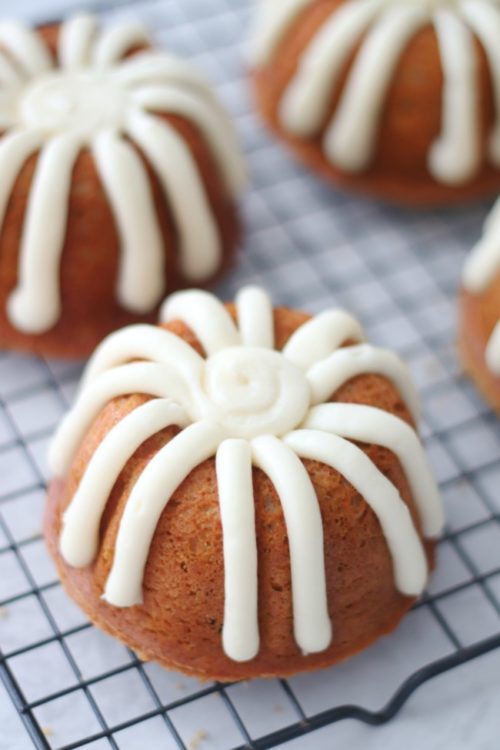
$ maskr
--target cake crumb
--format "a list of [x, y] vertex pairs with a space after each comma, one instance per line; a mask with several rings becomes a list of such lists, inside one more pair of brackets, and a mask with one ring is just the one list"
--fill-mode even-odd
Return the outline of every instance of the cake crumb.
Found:
[[9, 616], [9, 612], [7, 608], [8, 607], [2, 606], [0, 608], [0, 620], [7, 619]]
[[272, 707], [273, 712], [279, 714], [285, 713], [284, 712], [284, 707], [280, 704], [274, 704]]
[[188, 744], [188, 750], [198, 750], [203, 742], [203, 741], [208, 739], [209, 735], [207, 731], [200, 729], [196, 733], [191, 739]]
[[175, 685], [175, 689], [180, 692], [184, 692], [186, 691], [186, 687], [185, 683], [181, 682], [177, 682]]
[[54, 731], [52, 727], [48, 726], [44, 726], [43, 728], [42, 726], [42, 732], [46, 737], [50, 737], [54, 735]]

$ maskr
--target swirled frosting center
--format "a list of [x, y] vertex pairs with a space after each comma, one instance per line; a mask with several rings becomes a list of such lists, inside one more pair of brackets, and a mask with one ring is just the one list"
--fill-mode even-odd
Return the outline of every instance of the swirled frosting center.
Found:
[[126, 91], [103, 72], [90, 70], [75, 71], [54, 70], [35, 79], [23, 91], [19, 105], [19, 113], [23, 126], [40, 128], [51, 133], [78, 132], [83, 136], [90, 137], [104, 129], [115, 129], [121, 126], [124, 122], [128, 99]]
[[310, 388], [303, 373], [279, 352], [257, 347], [233, 347], [214, 354], [206, 361], [204, 389], [205, 400], [202, 406], [203, 416], [216, 421], [233, 437], [250, 439], [265, 434], [280, 435], [296, 427], [304, 418], [310, 403]]

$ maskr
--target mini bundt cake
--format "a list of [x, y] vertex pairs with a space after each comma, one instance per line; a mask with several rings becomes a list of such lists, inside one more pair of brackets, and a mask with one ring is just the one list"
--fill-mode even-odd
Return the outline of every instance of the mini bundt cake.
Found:
[[430, 205], [474, 199], [500, 191], [500, 0], [260, 0], [250, 57], [258, 106], [266, 122], [303, 162], [337, 184], [390, 201], [416, 205]]
[[464, 368], [475, 381], [479, 389], [494, 409], [500, 413], [500, 198], [486, 222], [483, 237], [471, 252], [465, 264], [463, 273], [460, 318], [459, 347]]
[[50, 487], [45, 524], [46, 539], [67, 592], [99, 626], [136, 650], [142, 657], [202, 678], [227, 680], [289, 674], [329, 665], [353, 654], [393, 629], [423, 590], [433, 564], [435, 541], [444, 521], [438, 492], [414, 427], [419, 411], [417, 396], [405, 366], [394, 354], [365, 343], [358, 321], [339, 309], [311, 317], [298, 311], [273, 307], [264, 291], [250, 286], [239, 293], [234, 305], [223, 305], [206, 291], [174, 293], [161, 309], [161, 326], [135, 325], [110, 335], [90, 359], [76, 403], [62, 423], [51, 447], [50, 463], [56, 477]]
[[110, 331], [131, 323], [156, 320], [158, 307], [167, 292], [196, 283], [204, 285], [220, 274], [232, 259], [240, 233], [235, 198], [244, 181], [244, 170], [232, 124], [202, 76], [185, 61], [151, 48], [147, 31], [138, 22], [115, 25], [100, 32], [93, 16], [79, 15], [60, 25], [32, 30], [16, 22], [0, 22], [0, 347], [15, 348], [48, 355], [79, 357], [89, 354]]

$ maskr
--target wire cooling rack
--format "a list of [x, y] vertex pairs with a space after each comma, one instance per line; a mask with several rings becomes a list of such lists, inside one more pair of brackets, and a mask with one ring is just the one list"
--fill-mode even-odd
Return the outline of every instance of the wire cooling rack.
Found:
[[[292, 163], [287, 154], [266, 135], [253, 112], [242, 59], [242, 43], [249, 20], [251, 0], [153, 0], [139, 2], [87, 3], [107, 20], [134, 13], [151, 26], [160, 44], [192, 58], [212, 79], [237, 121], [253, 178], [243, 207], [248, 233], [238, 268], [218, 291], [229, 298], [244, 281], [260, 282], [272, 292], [275, 302], [316, 311], [333, 304], [347, 307], [360, 317], [373, 341], [395, 349], [409, 362], [424, 400], [423, 434], [442, 489], [448, 517], [447, 530], [439, 546], [439, 565], [425, 597], [412, 611], [396, 633], [349, 662], [329, 670], [290, 679], [228, 685], [206, 684], [141, 663], [134, 654], [94, 629], [65, 596], [45, 552], [40, 532], [46, 474], [45, 453], [50, 433], [71, 399], [81, 370], [77, 365], [0, 353], [0, 675], [36, 748], [180, 748], [184, 750], [246, 748], [264, 750], [343, 718], [355, 718], [375, 725], [391, 719], [414, 690], [428, 679], [500, 646], [500, 425], [459, 370], [454, 350], [456, 290], [464, 254], [478, 236], [486, 205], [452, 211], [417, 213], [401, 211], [333, 192]], [[83, 4], [61, 0], [51, 3], [51, 17]], [[31, 16], [42, 20], [50, 16], [42, 2], [32, 0]]]

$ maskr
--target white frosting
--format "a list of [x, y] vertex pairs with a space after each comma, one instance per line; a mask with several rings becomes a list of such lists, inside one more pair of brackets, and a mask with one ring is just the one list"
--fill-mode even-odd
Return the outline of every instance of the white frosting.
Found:
[[143, 441], [170, 423], [184, 428], [150, 460], [135, 483], [120, 523], [112, 569], [105, 587], [106, 601], [120, 607], [142, 602], [142, 580], [152, 538], [162, 511], [181, 482], [203, 461], [216, 455], [216, 470], [223, 536], [225, 600], [222, 645], [229, 658], [239, 661], [255, 658], [259, 648], [257, 597], [257, 558], [251, 464], [268, 474], [282, 505], [290, 553], [295, 641], [305, 654], [326, 650], [332, 638], [326, 589], [322, 521], [315, 489], [300, 457], [321, 461], [338, 470], [361, 494], [377, 515], [393, 560], [395, 584], [402, 593], [413, 596], [422, 593], [427, 573], [425, 556], [409, 512], [397, 490], [351, 440], [382, 445], [395, 452], [407, 477], [426, 537], [438, 535], [443, 521], [438, 494], [415, 431], [400, 419], [372, 407], [336, 403], [317, 406], [353, 377], [373, 372], [392, 380], [415, 417], [419, 407], [407, 371], [396, 356], [359, 342], [364, 336], [358, 322], [340, 310], [328, 311], [305, 323], [292, 335], [282, 352], [274, 350], [274, 318], [270, 301], [263, 291], [251, 286], [236, 295], [237, 326], [224, 306], [213, 296], [200, 290], [174, 294], [162, 308], [163, 321], [180, 320], [192, 330], [206, 353], [205, 359], [171, 332], [148, 326], [134, 326], [107, 337], [90, 360], [77, 402], [60, 427], [51, 448], [50, 463], [55, 474], [65, 476], [83, 438], [105, 404], [116, 396], [140, 392], [153, 399], [129, 414], [106, 435], [95, 452], [63, 520], [61, 551], [69, 565], [87, 566], [97, 554], [97, 534], [106, 499], [126, 462]]
[[183, 410], [173, 402], [167, 399], [155, 399], [137, 408], [115, 426], [98, 446], [89, 463], [70, 505], [64, 515], [60, 544], [61, 552], [71, 566], [82, 567], [91, 564], [98, 551], [99, 531], [100, 521], [110, 494], [122, 468], [141, 445], [150, 437], [168, 426], [175, 425], [182, 427], [187, 426], [188, 422]]
[[380, 375], [392, 381], [400, 393], [415, 421], [418, 421], [420, 412], [418, 397], [406, 366], [394, 353], [384, 349], [377, 348], [369, 344], [360, 345], [342, 348], [334, 352], [311, 367], [307, 374], [308, 379], [311, 386], [311, 400], [315, 405], [328, 400], [344, 383], [360, 374], [368, 373]]
[[252, 476], [252, 457], [251, 448], [248, 441], [229, 439], [222, 442], [217, 450], [216, 459], [217, 483], [223, 539], [225, 604], [222, 636], [224, 652], [234, 661], [245, 661], [253, 659], [259, 651], [257, 546], [256, 539]]
[[83, 68], [90, 64], [91, 53], [95, 36], [97, 35], [98, 27], [97, 21], [94, 16], [81, 13], [65, 21], [64, 32], [60, 36], [58, 47], [58, 59], [60, 67], [66, 69], [79, 68]]
[[486, 362], [493, 375], [500, 376], [500, 320], [496, 325], [486, 347], [485, 356]]
[[464, 21], [449, 9], [438, 9], [435, 14], [434, 23], [439, 45], [444, 78], [446, 83], [443, 93], [442, 130], [439, 139], [433, 144], [429, 156], [429, 170], [437, 181], [453, 185], [464, 182], [476, 173], [481, 161], [480, 146], [480, 123], [478, 114], [477, 63], [473, 35]]
[[500, 271], [500, 199], [498, 199], [492, 211], [489, 215], [485, 223], [483, 236], [472, 250], [466, 260], [463, 271], [463, 285], [470, 293], [480, 293], [486, 290], [496, 274]]
[[274, 321], [272, 304], [267, 294], [261, 289], [257, 287], [246, 287], [239, 292], [236, 297], [236, 305], [238, 325], [242, 344], [248, 346], [274, 349]]
[[0, 226], [16, 179], [28, 157], [41, 149], [30, 193], [19, 257], [19, 282], [6, 307], [11, 324], [25, 333], [43, 333], [55, 325], [61, 316], [60, 269], [65, 240], [73, 169], [80, 152], [90, 148], [114, 217], [122, 251], [117, 282], [117, 301], [126, 309], [141, 314], [152, 310], [163, 298], [167, 284], [164, 239], [147, 172], [135, 145], [144, 153], [162, 185], [178, 237], [178, 262], [181, 273], [190, 280], [207, 280], [219, 267], [222, 251], [219, 230], [198, 165], [183, 137], [158, 114], [172, 113], [188, 120], [200, 133], [211, 152], [231, 196], [237, 194], [244, 182], [244, 170], [232, 124], [203, 78], [185, 62], [163, 53], [146, 51], [124, 60], [128, 52], [149, 42], [144, 27], [133, 22], [114, 26], [99, 34], [94, 17], [84, 14], [69, 19], [60, 27], [56, 65], [39, 34], [16, 23], [0, 22], [0, 84], [5, 84], [0, 96], [0, 127], [9, 130], [0, 137], [0, 167], [3, 175], [0, 190]]
[[322, 651], [330, 645], [332, 633], [328, 610], [323, 544], [323, 528], [319, 505], [312, 482], [304, 465], [293, 450], [285, 443], [273, 436], [265, 435], [252, 440], [252, 454], [255, 465], [267, 474], [271, 480], [281, 503], [285, 522], [290, 555], [295, 640], [304, 654]]
[[[500, 200], [499, 198], [485, 222], [483, 236], [472, 250], [466, 260], [463, 271], [462, 282], [465, 289], [472, 294], [480, 294], [485, 292], [500, 272]], [[485, 352], [485, 360], [488, 367], [494, 375], [500, 376], [500, 314], [499, 319], [488, 341]]]
[[105, 586], [104, 598], [111, 604], [121, 607], [126, 607], [142, 602], [142, 581], [151, 542], [161, 515], [172, 495], [182, 482], [194, 468], [215, 453], [223, 438], [221, 431], [214, 425], [204, 422], [198, 422], [185, 428], [179, 435], [164, 446], [149, 462], [133, 488], [125, 508], [119, 527], [114, 554], [113, 564]]
[[160, 310], [160, 321], [166, 323], [176, 320], [181, 320], [190, 328], [200, 342], [206, 353], [210, 355], [227, 348], [238, 346], [241, 342], [240, 334], [230, 315], [222, 303], [210, 293], [197, 290], [192, 290], [185, 292], [179, 292], [169, 296]]
[[498, 49], [498, 41], [500, 37], [500, 12], [487, 0], [465, 0], [461, 4], [463, 14], [472, 31], [480, 41], [486, 54], [489, 63], [494, 102], [497, 114], [490, 140], [489, 149], [490, 159], [494, 165], [500, 166], [500, 57]]
[[298, 430], [287, 435], [284, 442], [301, 457], [322, 462], [340, 472], [345, 478], [361, 495], [377, 516], [393, 560], [395, 583], [400, 592], [409, 596], [416, 596], [421, 593], [427, 581], [427, 565], [424, 551], [407, 506], [401, 498], [397, 489], [358, 447], [336, 435], [323, 433], [313, 430]]
[[393, 452], [397, 457], [405, 473], [421, 519], [424, 536], [432, 538], [438, 535], [444, 524], [443, 510], [439, 500], [439, 493], [420, 441], [415, 431], [403, 420], [378, 408], [355, 404], [332, 403], [318, 406], [311, 409], [304, 423], [305, 428], [331, 432], [349, 440], [382, 446]]
[[388, 90], [400, 58], [409, 41], [427, 22], [426, 12], [420, 7], [408, 7], [404, 5], [389, 10], [380, 18], [369, 33], [357, 56], [332, 122], [328, 127], [324, 139], [325, 153], [334, 164], [349, 172], [357, 172], [366, 170], [370, 164], [376, 149], [379, 124]]
[[[441, 133], [428, 154], [428, 170], [435, 180], [444, 184], [459, 185], [474, 177], [481, 165], [480, 117], [477, 84], [477, 58], [473, 36], [477, 36], [484, 48], [490, 69], [496, 110], [488, 154], [493, 165], [500, 166], [500, 56], [498, 52], [498, 40], [500, 33], [500, 3], [494, 0], [346, 0], [325, 20], [302, 53], [296, 70], [283, 94], [279, 108], [279, 118], [285, 130], [300, 137], [311, 137], [325, 130], [323, 141], [324, 151], [331, 163], [347, 172], [358, 172], [368, 169], [376, 153], [380, 124], [387, 95], [402, 55], [410, 43], [425, 26], [433, 25], [437, 36], [444, 78]], [[316, 0], [284, 0], [280, 3], [261, 0], [253, 42], [252, 63], [258, 68], [271, 64], [283, 37], [300, 16]], [[333, 93], [337, 90], [343, 69], [360, 44], [331, 122], [324, 124]]]

